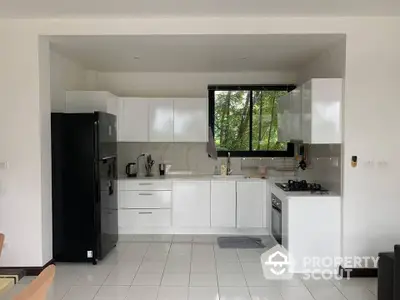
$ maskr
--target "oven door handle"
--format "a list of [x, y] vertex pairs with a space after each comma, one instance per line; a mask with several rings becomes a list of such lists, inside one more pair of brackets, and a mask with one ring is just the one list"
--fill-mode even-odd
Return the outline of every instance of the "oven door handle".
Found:
[[281, 213], [281, 208], [280, 208], [277, 206], [273, 204], [272, 203], [272, 208], [278, 212]]

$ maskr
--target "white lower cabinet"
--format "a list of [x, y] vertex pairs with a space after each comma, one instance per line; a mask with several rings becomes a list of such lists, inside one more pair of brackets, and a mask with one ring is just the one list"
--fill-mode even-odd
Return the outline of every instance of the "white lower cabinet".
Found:
[[122, 179], [118, 181], [119, 221], [119, 233], [123, 235], [146, 233], [194, 233], [236, 233], [237, 231], [258, 234], [270, 228], [270, 196], [270, 186], [266, 181], [256, 180], [207, 180], [197, 179], [189, 180], [185, 179], [171, 180]]
[[266, 220], [266, 183], [262, 181], [237, 181], [236, 185], [237, 191], [237, 228], [261, 228], [265, 226]]
[[236, 227], [236, 181], [211, 181], [211, 227], [228, 227], [232, 228]]
[[140, 228], [171, 227], [171, 209], [119, 209], [119, 234], [127, 234], [138, 233], [140, 230]]
[[120, 207], [128, 209], [131, 208], [155, 208], [153, 209], [171, 208], [172, 195], [172, 191], [120, 191], [119, 195], [120, 199]]
[[211, 186], [210, 181], [191, 181], [186, 180], [182, 181], [173, 181], [173, 227], [184, 227], [188, 228], [193, 227], [210, 227], [210, 188]]

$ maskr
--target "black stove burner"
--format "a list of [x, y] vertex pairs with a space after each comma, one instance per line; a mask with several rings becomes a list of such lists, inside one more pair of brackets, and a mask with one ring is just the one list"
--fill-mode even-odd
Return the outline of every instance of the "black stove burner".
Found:
[[276, 183], [276, 185], [285, 191], [301, 191], [320, 192], [327, 192], [327, 190], [323, 189], [322, 188], [320, 184], [314, 183], [309, 183], [305, 180], [298, 181], [290, 180], [286, 184]]

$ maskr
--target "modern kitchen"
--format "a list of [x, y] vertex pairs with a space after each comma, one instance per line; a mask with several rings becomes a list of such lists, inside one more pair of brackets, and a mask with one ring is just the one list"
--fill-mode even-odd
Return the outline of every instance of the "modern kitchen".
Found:
[[[98, 177], [100, 182], [107, 181], [108, 200], [115, 202], [107, 207], [101, 204], [101, 225], [110, 227], [102, 229], [101, 235], [116, 235], [103, 255], [93, 246], [81, 245], [81, 260], [98, 261], [118, 242], [133, 242], [143, 235], [163, 235], [167, 236], [202, 235], [214, 238], [226, 236], [271, 236], [274, 243], [282, 244], [298, 262], [305, 256], [340, 257], [341, 187], [342, 107], [344, 87], [340, 62], [344, 66], [343, 51], [346, 39], [340, 35], [316, 35], [265, 37], [258, 36], [246, 37], [238, 35], [217, 37], [206, 36], [166, 37], [58, 37], [52, 38], [53, 122], [59, 116], [67, 117], [71, 114], [71, 121], [65, 120], [73, 142], [74, 151], [54, 150], [55, 144], [62, 148], [62, 132], [53, 130], [53, 179], [60, 168], [72, 177], [62, 179], [53, 189], [53, 195], [64, 189], [66, 199], [74, 196], [66, 187], [75, 184], [75, 194], [80, 186], [73, 171], [84, 173], [82, 162], [77, 157], [91, 147], [90, 137], [77, 121], [72, 119], [75, 114], [100, 112], [115, 115], [101, 128], [101, 114], [96, 121], [99, 139], [97, 152], [103, 152], [98, 169], [106, 163], [104, 157], [112, 157], [107, 178]], [[252, 120], [247, 120], [249, 150], [243, 145], [228, 147], [221, 136], [227, 129], [218, 129], [226, 119], [232, 118], [230, 126], [234, 126], [235, 108], [226, 103], [228, 97], [243, 97], [232, 101], [250, 102]], [[69, 204], [72, 208], [78, 203], [65, 200], [53, 196], [53, 214], [58, 201], [63, 201], [57, 215], [53, 215], [53, 224], [61, 223], [52, 235], [67, 237], [64, 233], [65, 228], [75, 227], [76, 235], [85, 224], [78, 226], [73, 214], [68, 217], [64, 214]], [[297, 74], [306, 73], [307, 64], [319, 59], [324, 64], [331, 64], [333, 69], [324, 77], [311, 77], [298, 83]], [[88, 88], [72, 89], [63, 71], [73, 71], [78, 68], [91, 68], [84, 73]], [[167, 76], [185, 76], [189, 74], [194, 78], [208, 75], [212, 81], [199, 83], [203, 90], [190, 82], [180, 84]], [[255, 130], [256, 124], [264, 123], [271, 136], [267, 145], [256, 144], [256, 131], [266, 130], [261, 126]], [[272, 102], [272, 111], [256, 117], [257, 94], [262, 101]], [[74, 244], [67, 238], [62, 243], [60, 258], [76, 252], [69, 248]], [[224, 120], [216, 110], [219, 105], [227, 105], [231, 115]], [[101, 137], [108, 134], [114, 146], [101, 141]], [[238, 114], [248, 114], [248, 108], [244, 107]], [[148, 82], [140, 84], [141, 76], [147, 77]], [[83, 177], [80, 183], [83, 190], [87, 184]], [[299, 263], [295, 273], [304, 272]], [[231, 132], [231, 139], [238, 138], [237, 132]], [[190, 91], [186, 84], [193, 84], [194, 90]], [[85, 221], [82, 211], [77, 219]], [[229, 48], [233, 53], [223, 58]], [[270, 57], [260, 55], [264, 52], [270, 53]], [[60, 151], [65, 155], [54, 158]], [[86, 201], [77, 197], [76, 202]], [[261, 110], [269, 108], [261, 104]], [[141, 84], [137, 92], [134, 87]]]
[[[347, 266], [334, 260], [343, 255], [343, 215], [344, 123], [346, 35], [333, 34], [222, 35], [50, 36], [51, 149], [52, 159], [52, 237], [53, 261], [64, 271], [79, 262], [85, 269], [63, 295], [50, 299], [70, 299], [73, 286], [88, 285], [99, 289], [81, 299], [113, 299], [114, 295], [100, 296], [102, 289], [114, 288], [125, 296], [120, 299], [225, 299], [322, 299], [325, 294], [317, 287], [301, 279], [302, 275], [321, 271], [320, 266], [307, 266], [307, 258], [332, 260], [323, 270], [335, 274]], [[291, 270], [296, 276], [278, 286], [262, 276], [262, 254], [276, 247], [287, 251], [294, 263]], [[354, 300], [361, 295], [340, 281], [328, 281], [334, 299]], [[363, 299], [376, 299], [376, 282], [365, 280], [362, 287]], [[355, 152], [346, 163], [357, 169], [358, 159]]]

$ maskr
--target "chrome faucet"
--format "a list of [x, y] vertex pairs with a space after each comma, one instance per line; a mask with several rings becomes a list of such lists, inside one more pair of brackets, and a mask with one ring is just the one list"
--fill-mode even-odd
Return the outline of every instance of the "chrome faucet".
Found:
[[229, 153], [228, 151], [227, 156], [228, 154], [227, 158], [227, 162], [226, 175], [231, 175], [231, 174], [233, 170], [231, 168], [230, 151]]

